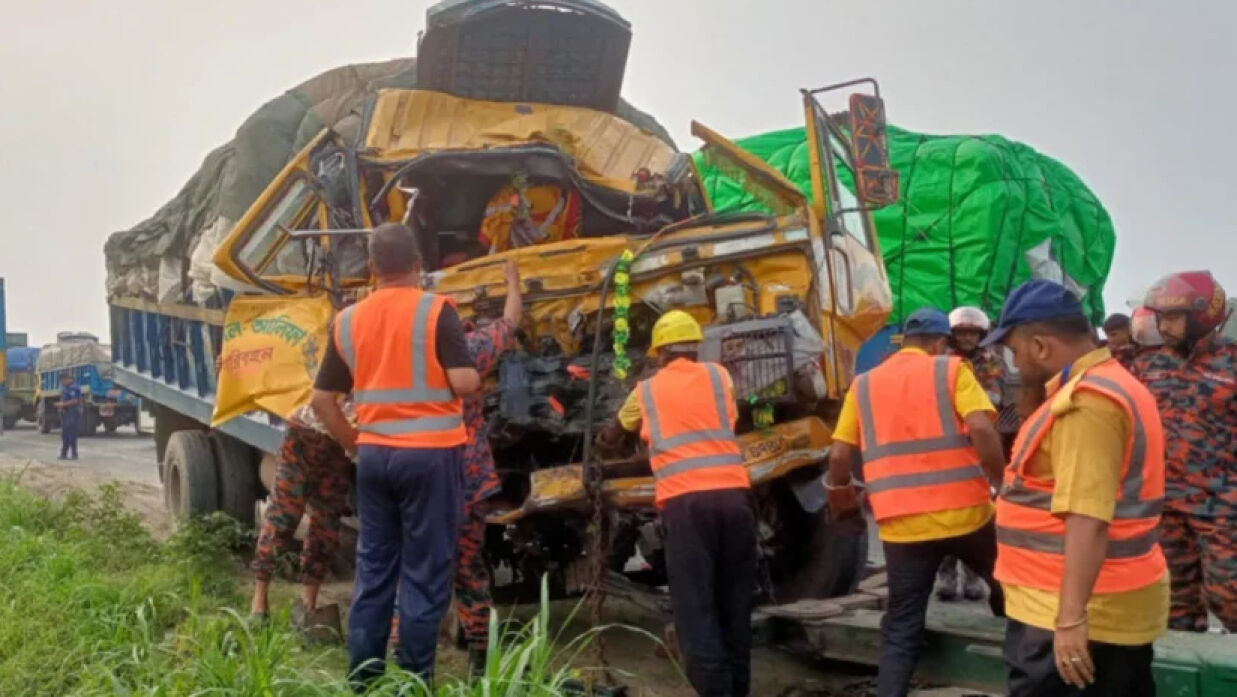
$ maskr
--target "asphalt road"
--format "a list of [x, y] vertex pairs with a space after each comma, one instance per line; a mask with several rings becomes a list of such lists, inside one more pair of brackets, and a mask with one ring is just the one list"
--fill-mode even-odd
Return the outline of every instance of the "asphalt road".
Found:
[[[113, 434], [103, 434], [79, 438], [79, 461], [63, 463], [88, 469], [99, 475], [112, 479], [158, 485], [154, 440], [144, 423], [143, 428], [145, 435], [136, 435], [131, 427], [125, 427]], [[58, 429], [48, 434], [40, 434], [34, 424], [22, 423], [13, 429], [5, 430], [0, 437], [0, 454], [15, 459], [31, 459], [49, 465], [59, 465], [60, 435]]]

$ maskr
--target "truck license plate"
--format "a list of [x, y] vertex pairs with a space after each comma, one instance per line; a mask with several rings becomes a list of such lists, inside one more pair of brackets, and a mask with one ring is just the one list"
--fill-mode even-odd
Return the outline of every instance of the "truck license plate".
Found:
[[99, 410], [100, 416], [107, 417], [113, 416], [115, 411], [115, 405], [107, 404], [100, 406]]

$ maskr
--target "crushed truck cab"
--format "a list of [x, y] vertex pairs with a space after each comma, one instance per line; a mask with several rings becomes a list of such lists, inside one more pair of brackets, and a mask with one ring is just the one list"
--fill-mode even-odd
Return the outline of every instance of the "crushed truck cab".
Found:
[[[626, 24], [597, 2], [516, 3], [475, 0], [431, 9], [415, 89], [377, 89], [355, 119], [342, 119], [307, 141], [231, 228], [212, 259], [230, 286], [203, 309], [113, 299], [113, 332], [119, 379], [156, 403], [157, 444], [170, 507], [185, 515], [218, 508], [251, 522], [259, 459], [270, 465], [286, 418], [308, 398], [333, 313], [370, 292], [365, 236], [383, 221], [403, 221], [416, 231], [427, 289], [453, 298], [463, 320], [479, 327], [500, 317], [506, 294], [503, 266], [510, 260], [519, 267], [525, 312], [516, 343], [485, 382], [484, 409], [502, 490], [493, 500], [485, 552], [499, 586], [535, 593], [544, 574], [558, 593], [583, 591], [597, 564], [655, 586], [665, 583], [664, 557], [647, 456], [633, 437], [620, 457], [593, 457], [592, 436], [612, 419], [636, 382], [654, 371], [646, 357], [653, 322], [668, 309], [685, 310], [705, 328], [700, 355], [729, 369], [740, 401], [738, 432], [756, 491], [763, 593], [775, 600], [836, 595], [854, 588], [867, 558], [862, 522], [828, 523], [820, 474], [831, 440], [831, 424], [852, 376], [858, 347], [885, 323], [892, 300], [869, 211], [896, 198], [896, 176], [887, 168], [883, 106], [875, 80], [860, 80], [800, 94], [812, 155], [811, 196], [707, 126], [692, 124], [707, 159], [764, 204], [769, 213], [726, 214], [713, 211], [692, 158], [624, 112], [617, 96], [622, 64], [597, 58], [626, 56]], [[519, 65], [481, 66], [498, 54], [467, 48], [498, 40], [531, 42]], [[573, 49], [541, 54], [536, 36], [596, 36]], [[846, 88], [856, 88], [845, 113], [827, 112], [821, 100]], [[523, 73], [519, 95], [484, 76]], [[848, 169], [854, 192], [839, 183], [838, 171]]]

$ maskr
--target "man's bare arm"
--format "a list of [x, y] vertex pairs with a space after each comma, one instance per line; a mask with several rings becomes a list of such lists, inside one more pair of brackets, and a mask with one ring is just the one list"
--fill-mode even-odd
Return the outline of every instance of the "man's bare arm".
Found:
[[477, 392], [481, 385], [481, 379], [477, 370], [473, 367], [446, 368], [447, 379], [452, 391], [456, 396], [465, 397]]
[[358, 431], [348, 420], [341, 407], [339, 401], [342, 395], [339, 393], [315, 389], [311, 399], [311, 406], [330, 435], [350, 454], [355, 453]]
[[1068, 623], [1081, 618], [1084, 614], [1107, 551], [1109, 525], [1105, 521], [1077, 514], [1066, 514], [1065, 519], [1064, 566], [1059, 615], [1062, 622]]
[[522, 298], [521, 281], [517, 265], [513, 261], [508, 261], [505, 266], [507, 293], [503, 317], [512, 327], [518, 327], [522, 318]]
[[1003, 448], [1000, 436], [996, 429], [990, 412], [979, 411], [967, 415], [964, 420], [966, 424], [971, 442], [980, 457], [980, 463], [990, 480], [999, 487], [1003, 477], [1003, 471], [1006, 465]]

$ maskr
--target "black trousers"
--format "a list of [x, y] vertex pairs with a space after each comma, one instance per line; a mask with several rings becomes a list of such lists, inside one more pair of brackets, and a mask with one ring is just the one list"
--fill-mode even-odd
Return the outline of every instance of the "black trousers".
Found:
[[1061, 678], [1055, 664], [1052, 631], [1009, 620], [1004, 647], [1004, 656], [1009, 669], [1009, 697], [1155, 697], [1155, 685], [1152, 669], [1153, 645], [1125, 646], [1089, 641], [1089, 647], [1096, 670], [1096, 681], [1083, 690], [1067, 685]]
[[988, 583], [990, 590], [988, 601], [995, 616], [1004, 616], [1004, 596], [999, 583], [993, 577], [996, 554], [995, 525], [991, 520], [987, 525], [967, 535], [915, 543], [883, 543], [888, 577], [889, 604], [881, 623], [882, 645], [878, 679], [877, 697], [905, 697], [923, 646], [926, 614], [938, 568], [946, 556], [956, 557]]
[[661, 512], [666, 531], [666, 556], [675, 629], [690, 683], [700, 697], [747, 697], [750, 685], [751, 610], [756, 568], [755, 518], [747, 489], [729, 489], [685, 494], [667, 500]]

